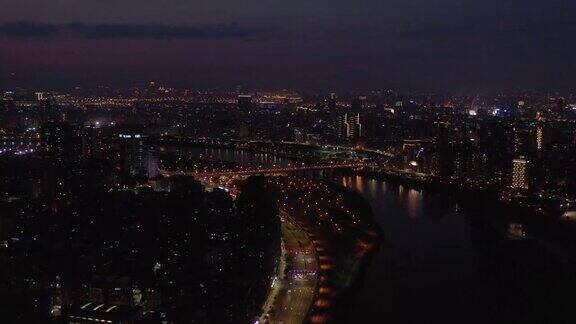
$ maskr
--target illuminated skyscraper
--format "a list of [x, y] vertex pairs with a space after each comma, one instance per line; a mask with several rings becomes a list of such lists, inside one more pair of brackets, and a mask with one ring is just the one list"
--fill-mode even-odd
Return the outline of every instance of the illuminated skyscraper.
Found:
[[362, 137], [362, 125], [360, 119], [360, 114], [356, 114], [352, 115], [348, 115], [348, 137], [351, 138], [357, 138]]
[[145, 146], [143, 141], [146, 136], [135, 132], [125, 132], [119, 135], [121, 146], [122, 167], [123, 175], [129, 177], [141, 176], [151, 178], [158, 175], [158, 157], [156, 151]]
[[527, 190], [529, 187], [528, 182], [527, 171], [527, 167], [528, 161], [521, 157], [513, 160], [512, 180], [511, 184], [511, 188], [515, 190]]
[[538, 151], [542, 151], [544, 146], [543, 132], [543, 128], [540, 126], [538, 126], [536, 132], [536, 141], [537, 149]]
[[339, 136], [344, 138], [355, 139], [359, 138], [363, 136], [362, 130], [362, 126], [360, 118], [360, 114], [350, 114], [346, 113], [340, 116], [338, 128], [339, 132]]
[[142, 135], [130, 132], [119, 134], [121, 146], [122, 168], [124, 175], [129, 176], [143, 175], [145, 172], [145, 150]]

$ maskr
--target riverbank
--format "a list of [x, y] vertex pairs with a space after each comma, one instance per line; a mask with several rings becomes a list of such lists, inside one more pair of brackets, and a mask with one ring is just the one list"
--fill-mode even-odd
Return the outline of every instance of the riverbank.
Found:
[[573, 257], [576, 246], [574, 236], [576, 225], [556, 218], [544, 217], [501, 203], [496, 199], [448, 191], [417, 188], [404, 183], [377, 180], [355, 175], [334, 179], [338, 183], [358, 192], [371, 202], [377, 222], [386, 232], [385, 240], [372, 259], [365, 277], [358, 281], [361, 286], [354, 298], [352, 317], [356, 322], [369, 322], [378, 317], [383, 322], [421, 323], [432, 320], [436, 321], [455, 322], [472, 314], [478, 314], [470, 322], [479, 323], [492, 319], [521, 321], [527, 323], [542, 323], [545, 318], [565, 318], [570, 308], [567, 292], [575, 287], [573, 278], [576, 262]]
[[271, 180], [279, 190], [280, 204], [308, 231], [319, 257], [320, 279], [316, 301], [310, 313], [310, 323], [341, 322], [347, 322], [348, 314], [346, 305], [350, 304], [357, 281], [365, 269], [372, 254], [377, 250], [382, 235], [372, 218], [371, 209], [368, 203], [356, 193], [331, 183], [301, 178], [277, 177]]
[[[345, 290], [338, 290], [342, 304], [329, 297], [337, 291], [328, 276], [320, 274], [320, 283], [328, 283], [319, 296], [318, 309], [341, 307], [340, 313], [327, 313], [329, 319], [345, 322], [371, 323], [377, 318], [379, 322], [396, 323], [420, 323], [430, 321], [459, 322], [464, 318], [473, 323], [489, 322], [495, 319], [527, 323], [543, 323], [545, 319], [561, 318], [571, 312], [569, 292], [576, 289], [574, 261], [565, 257], [574, 254], [574, 224], [518, 211], [491, 200], [481, 199], [481, 195], [463, 195], [461, 190], [418, 187], [405, 182], [376, 180], [353, 173], [339, 177], [340, 172], [329, 175], [336, 183], [361, 194], [370, 204], [374, 219], [385, 232], [383, 243], [365, 255], [353, 283]], [[228, 154], [226, 150], [214, 150], [223, 159], [250, 160], [271, 164], [286, 164], [291, 162], [268, 155], [261, 158], [254, 154]], [[333, 244], [326, 244], [326, 238], [318, 235], [313, 238], [319, 242], [318, 248], [323, 252], [322, 265], [337, 267], [337, 260], [327, 258], [329, 254], [342, 252]], [[310, 197], [319, 202], [326, 201], [330, 194], [318, 188], [318, 194]], [[297, 201], [294, 208], [302, 212], [305, 206], [303, 201]], [[526, 235], [508, 236], [509, 228]], [[314, 312], [316, 320], [326, 319], [321, 312]], [[329, 226], [334, 236], [338, 236], [338, 226]], [[300, 179], [296, 182], [305, 184], [306, 179]], [[469, 314], [475, 314], [474, 318], [469, 319]], [[347, 251], [342, 250], [344, 255], [350, 255]], [[194, 150], [201, 153], [205, 150]]]
[[539, 193], [534, 192], [528, 195], [521, 194], [505, 188], [483, 185], [468, 185], [432, 176], [420, 177], [414, 177], [392, 172], [381, 172], [365, 170], [344, 170], [341, 174], [349, 176], [353, 175], [394, 184], [400, 185], [419, 190], [425, 190], [429, 192], [436, 192], [457, 197], [464, 200], [483, 200], [506, 205], [522, 213], [529, 213], [552, 218], [557, 218], [563, 215], [565, 211], [562, 208], [562, 200], [548, 198]]

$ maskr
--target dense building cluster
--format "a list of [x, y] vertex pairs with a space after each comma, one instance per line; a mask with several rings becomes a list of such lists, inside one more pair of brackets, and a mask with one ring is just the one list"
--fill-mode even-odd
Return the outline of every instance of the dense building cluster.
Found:
[[60, 120], [49, 120], [42, 123], [33, 139], [39, 143], [37, 149], [26, 154], [5, 154], [0, 160], [0, 264], [0, 297], [3, 302], [0, 315], [6, 322], [69, 323], [106, 322], [110, 323], [213, 322], [250, 322], [258, 316], [276, 270], [280, 248], [280, 226], [276, 201], [264, 178], [250, 178], [240, 185], [240, 191], [235, 202], [229, 193], [221, 189], [206, 188], [191, 177], [184, 176], [168, 178], [158, 177], [158, 151], [144, 145], [145, 135], [132, 127], [102, 128], [95, 125], [75, 124]]
[[[223, 171], [229, 179], [254, 173], [315, 172], [305, 168], [319, 166], [329, 171], [339, 166], [373, 178], [384, 177], [424, 186], [495, 193], [502, 201], [553, 215], [572, 215], [576, 201], [576, 107], [573, 96], [527, 93], [483, 98], [436, 95], [399, 94], [393, 91], [375, 91], [363, 93], [299, 94], [288, 91], [196, 91], [175, 89], [152, 83], [144, 87], [125, 90], [102, 88], [90, 92], [79, 89], [68, 92], [12, 90], [3, 92], [0, 101], [0, 245], [2, 292], [10, 292], [10, 301], [25, 311], [9, 315], [16, 319], [41, 321], [58, 317], [81, 323], [95, 319], [115, 322], [117, 318], [173, 320], [180, 323], [184, 317], [229, 322], [233, 319], [249, 320], [258, 315], [279, 259], [281, 234], [274, 190], [263, 177], [250, 178], [233, 189], [237, 196], [222, 189], [206, 189], [188, 175], [216, 184], [209, 177]], [[346, 200], [349, 195], [323, 183], [281, 178], [274, 180], [283, 207], [316, 229], [334, 255], [361, 255], [372, 248], [375, 232], [366, 231], [370, 226], [354, 209], [369, 213], [367, 206], [351, 206], [362, 198]], [[208, 154], [213, 150], [256, 153], [256, 159], [242, 163], [216, 160]], [[261, 169], [263, 156], [281, 157], [290, 162], [273, 162]], [[206, 156], [187, 155], [186, 148], [206, 148]], [[349, 269], [343, 258], [334, 261], [338, 269]], [[326, 289], [346, 286], [328, 279]]]
[[[300, 149], [292, 157], [318, 158], [329, 147], [343, 147], [345, 158], [375, 158], [381, 172], [416, 178], [438, 178], [443, 182], [471, 188], [503, 191], [508, 188], [529, 199], [542, 196], [561, 201], [575, 187], [574, 174], [576, 138], [576, 105], [571, 95], [525, 92], [491, 97], [403, 94], [388, 90], [361, 93], [299, 94], [287, 91], [272, 92], [224, 91], [216, 92], [175, 89], [152, 82], [145, 87], [122, 90], [105, 88], [89, 91], [78, 89], [69, 93], [17, 90], [4, 92], [1, 102], [3, 122], [0, 126], [0, 155], [19, 155], [36, 154], [40, 151], [57, 156], [68, 154], [75, 157], [99, 156], [112, 136], [119, 136], [119, 154], [124, 155], [123, 175], [153, 177], [157, 175], [157, 151], [142, 148], [147, 141], [186, 141], [204, 139], [251, 142], [281, 142], [285, 145], [272, 148], [278, 154], [290, 142]], [[522, 187], [518, 185], [515, 160], [527, 160]], [[118, 129], [118, 125], [136, 124], [138, 128]], [[79, 136], [76, 144], [70, 141], [73, 132]]]
[[[1, 103], [0, 155], [36, 155], [41, 152], [61, 158], [111, 157], [100, 153], [110, 145], [116, 148], [123, 161], [119, 166], [119, 177], [149, 178], [158, 175], [159, 151], [145, 145], [151, 143], [190, 144], [255, 150], [308, 161], [354, 159], [367, 159], [377, 164], [375, 172], [409, 179], [505, 193], [504, 198], [533, 206], [554, 205], [557, 212], [574, 201], [576, 152], [576, 105], [572, 95], [525, 92], [491, 97], [403, 94], [388, 90], [361, 93], [299, 94], [288, 91], [271, 92], [245, 91], [195, 91], [171, 88], [152, 82], [144, 87], [121, 90], [106, 88], [91, 90], [77, 89], [68, 93], [17, 90], [4, 92]], [[521, 168], [520, 160], [526, 161]]]

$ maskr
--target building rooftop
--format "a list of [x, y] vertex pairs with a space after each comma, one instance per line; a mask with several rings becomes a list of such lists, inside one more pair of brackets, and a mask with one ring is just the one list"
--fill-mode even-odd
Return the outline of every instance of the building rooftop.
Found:
[[72, 305], [68, 311], [68, 318], [70, 323], [86, 323], [90, 322], [109, 323], [119, 323], [137, 318], [142, 315], [142, 310], [140, 307], [124, 305], [116, 305], [97, 302], [88, 302]]

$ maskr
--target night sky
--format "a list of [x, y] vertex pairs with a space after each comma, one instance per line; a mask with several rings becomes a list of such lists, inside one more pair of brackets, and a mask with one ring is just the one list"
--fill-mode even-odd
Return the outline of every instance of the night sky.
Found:
[[576, 0], [292, 0], [0, 0], [0, 88], [15, 84], [52, 89], [78, 85], [91, 86], [99, 84], [128, 85], [155, 80], [175, 85], [201, 88], [230, 87], [241, 84], [252, 88], [286, 88], [323, 90], [383, 88], [388, 87], [419, 90], [468, 91], [507, 89], [572, 89], [576, 75]]

